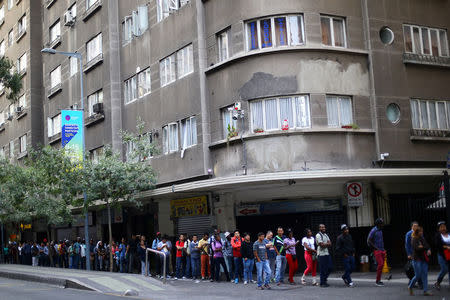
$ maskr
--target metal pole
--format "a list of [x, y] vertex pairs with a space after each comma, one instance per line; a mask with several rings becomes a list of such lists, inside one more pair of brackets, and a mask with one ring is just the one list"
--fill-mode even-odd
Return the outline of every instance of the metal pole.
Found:
[[450, 220], [450, 190], [449, 175], [447, 171], [444, 171], [443, 179], [444, 181], [444, 190], [446, 201], [446, 208], [447, 222], [449, 222]]
[[356, 227], [358, 227], [358, 207], [353, 208], [355, 209], [355, 213], [356, 223]]
[[1, 255], [0, 259], [0, 263], [4, 262], [4, 237], [3, 222], [0, 223], [1, 230], [0, 228], [1, 232], [1, 249], [0, 251]]
[[145, 267], [145, 271], [146, 269], [145, 274], [146, 276], [150, 275], [148, 273], [148, 252], [146, 249], [146, 254]]
[[162, 254], [164, 258], [163, 267], [163, 282], [165, 285], [166, 281], [166, 253], [163, 252]]
[[244, 113], [242, 112], [241, 111], [240, 115], [242, 126], [241, 138], [243, 155], [243, 163], [244, 175], [247, 175], [247, 164], [246, 149], [245, 140], [244, 142], [243, 135], [245, 130]]
[[[83, 77], [82, 60], [82, 56], [80, 52], [76, 57], [79, 61], [80, 83], [80, 96], [81, 100], [82, 122], [83, 139], [82, 143], [83, 163], [83, 167], [85, 164], [85, 143], [84, 120], [84, 94]], [[87, 196], [86, 191], [83, 191], [84, 204], [85, 208], [85, 220], [84, 229], [85, 233], [86, 255], [86, 270], [90, 270], [90, 251], [89, 228], [89, 214], [87, 204]]]

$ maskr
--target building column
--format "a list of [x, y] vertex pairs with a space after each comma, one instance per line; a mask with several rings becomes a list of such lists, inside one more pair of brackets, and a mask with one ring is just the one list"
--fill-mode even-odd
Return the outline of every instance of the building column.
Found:
[[220, 194], [219, 201], [215, 203], [214, 207], [214, 211], [218, 228], [223, 232], [229, 231], [230, 232], [234, 231], [236, 227], [236, 222], [234, 204], [234, 198], [232, 193]]

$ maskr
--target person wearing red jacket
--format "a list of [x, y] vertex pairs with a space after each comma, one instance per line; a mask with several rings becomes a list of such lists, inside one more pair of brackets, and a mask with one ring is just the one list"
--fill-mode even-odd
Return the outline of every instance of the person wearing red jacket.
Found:
[[234, 237], [231, 239], [231, 243], [233, 252], [233, 256], [235, 269], [235, 281], [234, 279], [235, 284], [238, 284], [239, 280], [239, 276], [242, 277], [243, 265], [242, 257], [241, 252], [241, 245], [243, 241], [243, 239], [240, 235], [239, 231], [237, 229], [234, 233]]

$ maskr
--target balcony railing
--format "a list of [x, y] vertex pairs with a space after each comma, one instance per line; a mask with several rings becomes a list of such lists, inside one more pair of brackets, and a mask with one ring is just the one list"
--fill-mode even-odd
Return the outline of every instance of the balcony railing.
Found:
[[411, 129], [411, 138], [450, 138], [450, 130], [432, 129]]
[[406, 64], [414, 64], [427, 65], [434, 66], [443, 67], [447, 68], [450, 67], [450, 57], [445, 57], [426, 55], [410, 53], [404, 53], [403, 56], [403, 63]]

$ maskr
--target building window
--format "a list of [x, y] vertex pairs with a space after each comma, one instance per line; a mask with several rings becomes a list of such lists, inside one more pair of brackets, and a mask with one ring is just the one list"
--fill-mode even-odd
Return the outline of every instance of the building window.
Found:
[[392, 103], [388, 105], [386, 109], [386, 115], [388, 120], [393, 124], [397, 124], [400, 120], [400, 115], [401, 113], [400, 108], [397, 104], [393, 103]]
[[5, 13], [4, 5], [3, 4], [0, 8], [0, 22], [3, 22], [4, 21]]
[[50, 87], [53, 88], [61, 84], [61, 65], [54, 69], [54, 70], [50, 72]]
[[218, 61], [220, 62], [225, 60], [229, 58], [229, 38], [230, 30], [228, 29], [218, 34], [217, 35], [218, 56]]
[[224, 138], [227, 138], [229, 133], [229, 128], [230, 130], [230, 131], [237, 128], [237, 120], [235, 120], [232, 118], [234, 109], [234, 106], [230, 106], [223, 109], [222, 110], [222, 115], [224, 134]]
[[193, 72], [194, 71], [193, 60], [193, 45], [191, 44], [177, 51], [177, 66], [178, 78], [181, 78]]
[[327, 96], [326, 101], [327, 110], [328, 126], [331, 127], [339, 127], [347, 125], [351, 125], [353, 123], [352, 108], [352, 102], [350, 97], [342, 96]]
[[103, 103], [103, 92], [104, 91], [100, 90], [88, 96], [87, 100], [88, 102], [89, 112], [88, 110], [89, 116], [91, 116], [95, 114], [95, 113], [93, 108], [95, 104], [99, 103]]
[[291, 15], [289, 16], [280, 16], [250, 21], [246, 23], [247, 39], [247, 47], [248, 51], [259, 49], [275, 47], [290, 46], [300, 45], [304, 44], [304, 30], [303, 15]]
[[9, 144], [9, 157], [12, 158], [14, 157], [14, 151], [15, 153], [14, 145], [14, 141], [10, 141]]
[[77, 10], [76, 3], [74, 3], [68, 10], [71, 14], [72, 18], [76, 18], [77, 14]]
[[13, 44], [14, 40], [14, 34], [13, 29], [11, 29], [8, 34], [8, 45], [10, 48]]
[[175, 54], [173, 54], [169, 56], [160, 61], [160, 73], [161, 87], [162, 87], [171, 83], [175, 81], [176, 79], [176, 72], [175, 63], [176, 65], [175, 58]]
[[415, 99], [411, 101], [411, 113], [412, 125], [413, 129], [433, 129], [446, 130], [450, 129], [450, 101], [433, 101], [419, 100]]
[[86, 10], [87, 10], [99, 1], [100, 0], [86, 0]]
[[178, 123], [170, 123], [162, 128], [163, 134], [163, 153], [165, 154], [169, 154], [167, 153], [178, 151], [179, 146], [178, 145]]
[[26, 15], [25, 15], [21, 17], [18, 22], [18, 36], [19, 36], [25, 32], [26, 30]]
[[138, 96], [141, 97], [151, 92], [151, 77], [150, 68], [146, 68], [138, 74]]
[[310, 128], [310, 120], [309, 97], [305, 95], [301, 96], [285, 97], [252, 101], [250, 102], [252, 130], [257, 131], [262, 130], [267, 131], [280, 129], [285, 120], [287, 121], [289, 128]]
[[3, 160], [5, 159], [5, 150], [3, 146], [1, 149], [0, 147], [0, 159]]
[[86, 53], [87, 58], [87, 62], [89, 62], [98, 56], [102, 54], [102, 35], [101, 33], [99, 34], [88, 42], [87, 42], [86, 46], [86, 50], [87, 54]]
[[8, 0], [8, 10], [11, 10], [13, 6], [14, 2], [14, 0]]
[[24, 135], [20, 137], [19, 136], [20, 149], [19, 149], [21, 154], [22, 153], [26, 152], [27, 148], [27, 136], [26, 134]]
[[19, 73], [22, 73], [26, 71], [27, 65], [27, 53], [24, 53], [17, 61], [17, 63], [16, 68]]
[[135, 36], [139, 36], [143, 34], [148, 28], [148, 7], [149, 6], [146, 5], [137, 7], [137, 11], [133, 11], [131, 15], [125, 17], [123, 24], [124, 42], [128, 42]]
[[60, 38], [60, 22], [59, 20], [51, 26], [49, 30], [49, 40], [50, 44], [54, 42], [59, 38]]
[[4, 111], [0, 111], [0, 126], [2, 126], [5, 122], [5, 115]]
[[103, 146], [98, 148], [97, 148], [90, 151], [89, 155], [91, 160], [95, 163], [98, 163], [99, 159], [103, 154], [103, 150], [104, 150]]
[[0, 43], [0, 56], [3, 57], [4, 57], [6, 49], [5, 41], [3, 39]]
[[14, 114], [15, 109], [13, 104], [10, 104], [9, 107], [9, 116], [13, 116]]
[[194, 116], [185, 119], [181, 121], [181, 127], [182, 149], [185, 149], [189, 147], [193, 146], [197, 144], [197, 126], [196, 117]]
[[131, 16], [126, 16], [122, 24], [123, 31], [124, 37], [123, 35], [124, 41], [124, 43], [131, 41], [132, 37], [133, 25], [133, 21]]
[[129, 103], [137, 99], [137, 87], [136, 76], [134, 76], [129, 79], [125, 81], [124, 86], [124, 96], [125, 104]]
[[447, 37], [447, 31], [443, 29], [432, 28], [420, 26], [410, 25], [404, 25], [403, 29], [405, 45], [405, 52], [410, 53], [448, 57], [449, 53]]
[[52, 118], [48, 118], [48, 137], [51, 137], [57, 134], [61, 133], [61, 114], [58, 114]]
[[322, 41], [322, 44], [335, 47], [347, 47], [346, 42], [346, 31], [344, 18], [338, 17], [325, 16], [321, 16]]
[[159, 22], [166, 18], [173, 12], [179, 9], [190, 1], [191, 0], [156, 0], [157, 4], [157, 22]]
[[77, 58], [75, 57], [69, 57], [70, 74], [70, 76], [71, 76], [75, 75], [78, 71], [78, 66], [79, 62]]
[[23, 109], [27, 107], [26, 99], [26, 95], [24, 94], [21, 96], [20, 97], [18, 101], [19, 107], [21, 107]]

